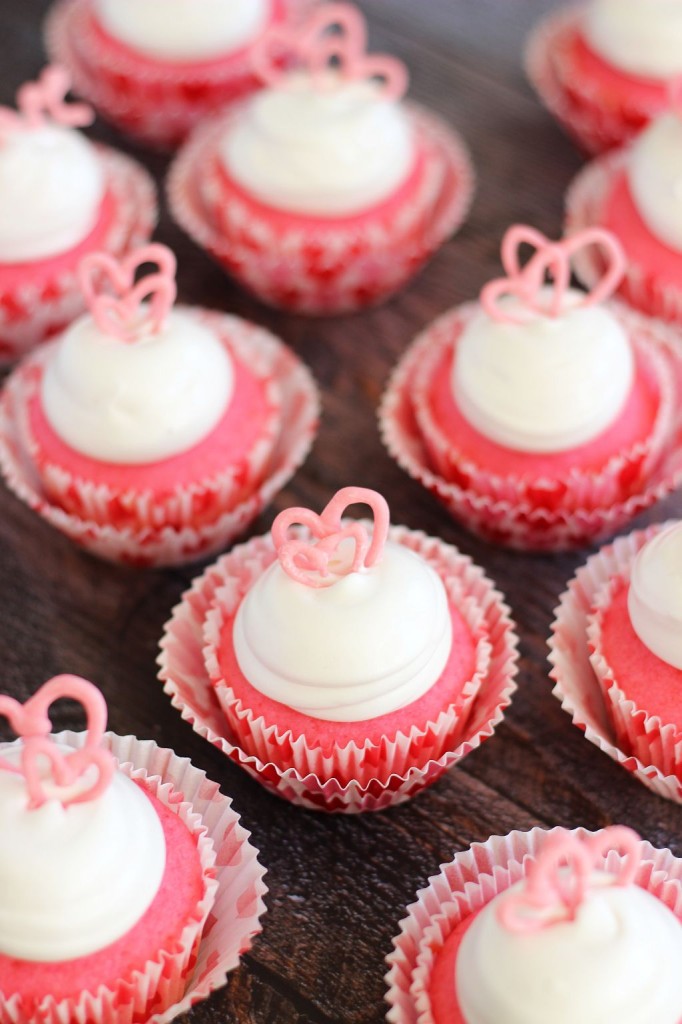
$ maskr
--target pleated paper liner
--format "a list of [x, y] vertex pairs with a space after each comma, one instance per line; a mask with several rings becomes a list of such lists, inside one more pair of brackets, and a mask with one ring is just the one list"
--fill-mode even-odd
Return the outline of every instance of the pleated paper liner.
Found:
[[[259, 364], [267, 370], [278, 393], [281, 415], [277, 438], [267, 461], [254, 477], [252, 491], [230, 507], [231, 483], [227, 482], [226, 509], [216, 519], [197, 527], [187, 526], [180, 528], [148, 526], [143, 528], [119, 527], [68, 513], [48, 495], [32, 461], [25, 420], [27, 405], [32, 391], [34, 367], [42, 365], [46, 357], [43, 351], [36, 352], [12, 374], [0, 398], [0, 468], [10, 489], [24, 502], [54, 526], [90, 552], [108, 560], [142, 566], [178, 565], [215, 554], [241, 534], [286, 483], [306, 458], [317, 430], [319, 403], [316, 387], [309, 372], [291, 351], [267, 331], [255, 328], [249, 342], [257, 353]], [[240, 322], [225, 314], [205, 313], [206, 317], [214, 322], [217, 330], [229, 332]], [[91, 500], [99, 502], [100, 496], [94, 494]]]
[[[84, 993], [78, 1001], [45, 999], [35, 1020], [45, 1024], [62, 1024], [66, 1020], [83, 1022], [93, 1020], [123, 1024], [166, 1024], [225, 984], [227, 978], [262, 927], [259, 920], [265, 910], [263, 898], [267, 890], [263, 881], [264, 871], [231, 803], [210, 780], [187, 760], [152, 742], [106, 733], [102, 743], [115, 754], [123, 770], [133, 778], [146, 779], [146, 787], [167, 806], [173, 806], [198, 839], [198, 847], [206, 880], [205, 894], [197, 908], [195, 921], [186, 925], [177, 953], [159, 952], [159, 957], [115, 990], [99, 989], [96, 994]], [[2, 1024], [28, 1024], [19, 1009], [17, 997], [10, 997], [0, 1008]], [[83, 745], [86, 733], [65, 732], [55, 736], [55, 740], [76, 748]]]
[[[451, 547], [417, 532], [394, 528], [393, 536], [406, 539], [428, 555], [430, 561], [457, 578], [468, 596], [478, 605], [491, 648], [489, 669], [480, 682], [461, 734], [452, 737], [452, 746], [432, 759], [413, 765], [403, 742], [398, 746], [394, 773], [360, 781], [353, 779], [344, 785], [334, 776], [277, 764], [277, 758], [257, 756], [244, 750], [225, 716], [207, 673], [204, 645], [204, 631], [209, 614], [215, 606], [216, 597], [231, 576], [250, 580], [255, 557], [257, 567], [270, 542], [260, 537], [224, 556], [194, 582], [166, 625], [159, 659], [161, 680], [174, 705], [198, 733], [215, 745], [267, 788], [294, 803], [307, 808], [350, 813], [381, 809], [404, 802], [434, 781], [495, 731], [515, 690], [517, 639], [505, 603], [481, 570]], [[277, 743], [271, 753], [277, 754]]]
[[[669, 738], [660, 739], [660, 730], [655, 730], [649, 743], [641, 718], [635, 718], [628, 727], [626, 737], [616, 726], [613, 716], [613, 707], [606, 697], [590, 658], [591, 652], [588, 630], [595, 603], [600, 593], [612, 577], [628, 573], [635, 556], [645, 542], [670, 523], [656, 525], [620, 538], [591, 557], [578, 571], [561, 597], [551, 629], [549, 659], [552, 665], [551, 678], [555, 681], [554, 694], [588, 739], [660, 796], [682, 804], [682, 781], [673, 773], [674, 753], [670, 748]], [[636, 741], [632, 749], [629, 745], [629, 739]]]
[[[91, 102], [102, 115], [125, 132], [152, 146], [166, 148], [176, 147], [197, 124], [217, 110], [237, 101], [261, 86], [250, 68], [250, 46], [244, 46], [234, 53], [207, 61], [173, 63], [145, 57], [110, 38], [94, 24], [92, 0], [57, 0], [47, 16], [44, 33], [45, 45], [51, 60], [68, 68], [77, 92]], [[292, 24], [301, 19], [312, 6], [312, 0], [274, 0], [274, 10], [279, 18]]]
[[537, 490], [533, 502], [501, 500], [479, 492], [466, 481], [462, 485], [446, 480], [435, 471], [415, 417], [413, 384], [421, 363], [432, 343], [429, 329], [406, 351], [393, 373], [381, 403], [379, 421], [382, 438], [390, 454], [405, 471], [439, 499], [455, 519], [489, 542], [520, 550], [553, 551], [584, 547], [621, 529], [637, 515], [667, 495], [682, 483], [682, 352], [674, 332], [664, 325], [646, 321], [634, 312], [623, 309], [621, 315], [638, 330], [646, 333], [668, 366], [673, 389], [675, 414], [669, 436], [660, 457], [639, 490], [619, 501], [568, 509], [548, 507], [553, 496], [550, 489], [546, 498]]
[[[475, 843], [467, 850], [456, 854], [453, 861], [442, 866], [439, 873], [430, 878], [427, 886], [418, 892], [416, 901], [407, 908], [407, 914], [400, 924], [400, 932], [393, 942], [394, 949], [387, 958], [389, 969], [385, 979], [388, 986], [386, 998], [390, 1008], [385, 1018], [392, 1024], [434, 1024], [429, 997], [429, 989], [434, 964], [448, 937], [460, 922], [490, 902], [494, 897], [525, 877], [528, 867], [551, 836], [564, 830], [535, 828], [527, 832], [515, 831], [506, 836], [494, 836], [482, 843]], [[634, 882], [658, 898], [682, 921], [682, 861], [666, 849], [661, 850], [642, 840], [642, 859]], [[621, 855], [612, 850], [605, 859], [605, 869], [615, 872], [622, 861]], [[583, 829], [574, 829], [571, 833], [582, 838], [592, 834]]]
[[[365, 217], [359, 225], [335, 220], [332, 227], [302, 218], [274, 218], [244, 199], [221, 205], [229, 217], [229, 229], [218, 223], [213, 208], [220, 198], [222, 187], [214, 171], [219, 141], [234, 118], [240, 116], [238, 108], [201, 126], [190, 138], [174, 162], [168, 175], [167, 192], [172, 214], [181, 227], [243, 285], [268, 304], [298, 313], [327, 315], [353, 311], [384, 300], [405, 285], [436, 250], [458, 229], [468, 212], [474, 189], [474, 173], [467, 149], [457, 133], [443, 121], [422, 108], [409, 103], [410, 115], [426, 159], [423, 183], [411, 204], [384, 225]], [[408, 231], [400, 227], [402, 223], [412, 225]]]
[[16, 360], [49, 337], [60, 331], [85, 310], [85, 302], [76, 276], [79, 262], [88, 251], [105, 251], [119, 259], [149, 240], [156, 226], [158, 210], [154, 183], [145, 169], [130, 157], [106, 147], [98, 146], [97, 151], [105, 170], [107, 224], [91, 232], [92, 250], [82, 243], [67, 253], [48, 259], [0, 268], [0, 362]]

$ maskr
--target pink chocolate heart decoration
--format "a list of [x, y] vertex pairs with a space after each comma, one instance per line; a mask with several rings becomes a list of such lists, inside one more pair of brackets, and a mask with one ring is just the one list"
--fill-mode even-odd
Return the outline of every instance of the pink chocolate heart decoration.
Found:
[[18, 113], [8, 108], [0, 108], [0, 139], [6, 138], [12, 132], [37, 129], [49, 123], [63, 125], [69, 127], [81, 127], [91, 124], [94, 117], [94, 110], [84, 103], [68, 103], [64, 101], [71, 85], [71, 78], [67, 69], [59, 65], [49, 65], [42, 72], [37, 81], [24, 83], [17, 92], [17, 101]]

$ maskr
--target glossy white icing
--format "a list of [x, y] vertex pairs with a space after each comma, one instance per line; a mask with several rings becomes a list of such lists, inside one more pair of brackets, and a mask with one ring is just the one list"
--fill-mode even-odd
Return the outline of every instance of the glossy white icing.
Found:
[[[27, 810], [28, 799], [23, 777], [0, 770], [0, 954], [32, 961], [61, 961], [92, 954], [120, 938], [142, 917], [157, 893], [165, 870], [166, 848], [162, 826], [147, 796], [126, 776], [117, 770], [106, 792], [94, 800], [65, 806], [53, 798], [37, 809]], [[3, 756], [18, 762], [18, 747], [3, 745]]]
[[65, 443], [84, 455], [110, 463], [135, 464], [151, 462], [184, 452], [205, 438], [225, 414], [234, 389], [234, 370], [229, 356], [213, 332], [188, 313], [177, 308], [170, 312], [162, 329], [128, 344], [100, 330], [89, 315], [82, 317], [63, 334], [47, 364], [41, 385], [43, 409], [51, 426]]
[[618, 887], [604, 884], [604, 876], [594, 876], [593, 884], [574, 921], [562, 921], [535, 932], [511, 932], [498, 921], [498, 903], [525, 883], [519, 883], [487, 905], [471, 926], [463, 940], [456, 964], [456, 986], [462, 1012], [467, 1024], [601, 1024], [610, 1021], [625, 1024], [678, 1024], [682, 1015], [682, 925], [661, 901], [638, 886]]
[[[257, 581], [244, 597], [235, 619], [233, 637], [238, 664], [248, 681], [263, 694], [313, 718], [344, 722], [359, 721], [387, 714], [417, 700], [440, 678], [452, 646], [452, 628], [446, 592], [440, 577], [421, 557], [401, 545], [389, 542], [378, 565], [346, 576], [328, 588], [316, 589], [292, 580], [276, 561]], [[343, 541], [341, 558], [349, 542]]]
[[97, 19], [109, 34], [141, 53], [151, 57], [173, 61], [185, 61], [207, 59], [229, 54], [249, 43], [263, 32], [268, 23], [272, 7], [272, 0], [94, 0]]
[[67, 251], [82, 241], [93, 228], [98, 218], [105, 187], [102, 165], [94, 148], [78, 131], [59, 125], [50, 125], [35, 129], [21, 129], [7, 133], [0, 141], [0, 264], [38, 260]]
[[628, 609], [633, 629], [643, 643], [658, 657], [677, 668], [682, 670], [682, 524], [676, 524], [662, 531], [649, 540], [639, 552], [633, 565], [628, 596]]
[[294, 74], [286, 87], [263, 90], [251, 99], [238, 122], [227, 133], [221, 145], [221, 157], [229, 174], [252, 195], [272, 206], [300, 214], [344, 216], [360, 212], [390, 196], [407, 179], [415, 161], [415, 143], [411, 124], [401, 104], [383, 97], [375, 81], [340, 82], [330, 73], [331, 84], [326, 90], [313, 89], [309, 75]]
[[624, 71], [641, 76], [662, 79], [682, 74], [682, 3], [678, 0], [591, 0], [585, 10], [584, 32], [591, 46], [609, 62]]
[[[477, 430], [499, 444], [521, 451], [550, 452], [565, 450], [587, 442], [602, 433], [619, 415], [630, 393], [634, 376], [634, 357], [627, 336], [614, 315], [603, 307], [575, 308], [584, 294], [571, 290], [567, 294], [562, 314], [556, 318], [531, 315], [524, 324], [494, 322], [482, 309], [477, 312], [465, 328], [458, 342], [451, 383], [454, 398], [463, 414]], [[516, 311], [522, 308], [515, 296], [500, 299], [500, 307]]]
[[674, 249], [682, 251], [682, 118], [675, 113], [667, 113], [656, 119], [637, 137], [630, 150], [627, 173], [632, 196], [640, 214], [652, 233], [661, 241]]

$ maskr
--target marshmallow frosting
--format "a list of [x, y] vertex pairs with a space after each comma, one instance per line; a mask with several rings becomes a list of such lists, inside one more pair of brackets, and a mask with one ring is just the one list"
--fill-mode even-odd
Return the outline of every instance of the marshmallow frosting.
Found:
[[141, 53], [155, 58], [177, 61], [212, 58], [235, 51], [254, 40], [266, 28], [272, 8], [272, 0], [95, 0], [95, 12], [100, 23], [110, 35]]
[[246, 191], [273, 207], [301, 214], [342, 216], [356, 214], [389, 197], [408, 177], [415, 162], [415, 142], [409, 118], [398, 102], [382, 97], [380, 87], [371, 80], [342, 81], [331, 71], [326, 88], [313, 88], [309, 74], [293, 73], [284, 87], [263, 90], [252, 98], [221, 143], [220, 155], [227, 171]]
[[360, 721], [387, 714], [416, 701], [438, 680], [448, 660], [452, 643], [452, 628], [446, 591], [440, 577], [422, 558], [400, 544], [388, 542], [377, 565], [350, 574], [326, 588], [316, 589], [291, 579], [276, 560], [247, 593], [238, 610], [233, 629], [234, 648], [240, 668], [251, 685], [266, 696], [314, 718], [342, 722]]
[[[162, 826], [150, 801], [135, 783], [121, 772], [115, 772], [110, 785], [99, 798], [65, 806], [57, 799], [49, 799], [38, 809], [29, 809], [24, 777], [0, 770], [0, 954], [30, 961], [54, 962], [89, 955], [119, 939], [144, 915], [159, 889], [165, 869], [166, 849]], [[3, 748], [3, 756], [18, 763], [18, 747]], [[65, 752], [72, 748], [57, 746]]]
[[628, 609], [632, 626], [639, 639], [658, 657], [678, 669], [682, 669], [682, 524], [676, 524], [657, 534], [645, 544], [636, 557], [632, 570], [628, 595]]
[[682, 925], [662, 902], [639, 886], [615, 887], [594, 876], [593, 884], [573, 921], [563, 921], [531, 933], [510, 932], [498, 920], [499, 903], [526, 883], [520, 882], [487, 905], [469, 928], [460, 947], [456, 968], [456, 989], [466, 1024], [604, 1024], [611, 1021], [625, 1024], [678, 1024], [682, 1015]]
[[[557, 318], [531, 314], [524, 323], [503, 323], [492, 320], [483, 309], [476, 312], [458, 341], [451, 382], [453, 395], [463, 415], [485, 436], [506, 447], [526, 452], [554, 452], [572, 448], [594, 439], [615, 421], [627, 401], [634, 381], [634, 358], [628, 338], [615, 317], [604, 307], [580, 308], [585, 294], [570, 289], [565, 298], [563, 311]], [[511, 313], [523, 310], [517, 298], [508, 296], [500, 300], [500, 306]], [[549, 296], [548, 287], [539, 294]]]
[[584, 32], [591, 46], [607, 61], [627, 72], [641, 76], [661, 79], [682, 75], [682, 3], [678, 0], [591, 0], [585, 11]]
[[640, 214], [650, 231], [661, 241], [675, 250], [682, 251], [682, 117], [672, 111], [657, 118], [637, 137], [630, 150], [628, 161], [628, 178], [631, 194]]
[[42, 382], [42, 406], [48, 422], [63, 441], [81, 454], [110, 463], [141, 464], [177, 455], [203, 440], [224, 416], [234, 389], [234, 370], [229, 356], [215, 334], [187, 312], [176, 308], [169, 313], [162, 328], [128, 343], [101, 331], [89, 315], [82, 317], [64, 333], [47, 363]]
[[67, 251], [81, 242], [95, 226], [105, 190], [104, 176], [101, 163], [92, 145], [75, 130], [56, 124], [35, 128], [24, 128], [7, 133], [0, 141], [0, 263], [14, 263], [42, 259]]

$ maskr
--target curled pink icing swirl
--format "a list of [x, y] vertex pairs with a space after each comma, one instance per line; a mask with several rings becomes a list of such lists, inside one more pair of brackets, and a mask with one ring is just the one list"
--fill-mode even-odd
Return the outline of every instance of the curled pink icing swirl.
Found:
[[[524, 884], [499, 903], [498, 920], [509, 931], [521, 933], [539, 931], [560, 921], [574, 920], [578, 909], [585, 899], [592, 874], [610, 850], [620, 850], [625, 856], [612, 884], [623, 887], [631, 885], [634, 881], [641, 858], [639, 838], [635, 832], [624, 826], [615, 826], [604, 829], [601, 833], [583, 839], [566, 832], [551, 836], [531, 866]], [[548, 917], [541, 912], [554, 912]]]
[[[378, 78], [382, 81], [381, 93], [387, 100], [398, 100], [406, 93], [409, 80], [406, 68], [398, 59], [387, 55], [368, 55], [366, 23], [360, 11], [350, 4], [340, 3], [325, 3], [297, 30], [275, 25], [254, 48], [252, 61], [255, 72], [270, 88], [281, 88], [289, 79], [289, 69], [292, 65], [309, 73], [316, 88], [322, 90], [330, 88], [328, 72], [332, 67], [337, 73], [340, 83]], [[341, 30], [332, 34], [334, 28]]]
[[[488, 316], [500, 323], [517, 324], [526, 322], [531, 316], [540, 315], [555, 318], [561, 315], [566, 294], [570, 286], [572, 256], [581, 249], [595, 244], [604, 251], [605, 270], [601, 279], [585, 296], [580, 304], [581, 308], [588, 308], [605, 300], [613, 294], [621, 280], [626, 266], [625, 256], [618, 240], [609, 232], [600, 228], [586, 229], [558, 242], [552, 242], [534, 228], [523, 225], [514, 225], [505, 233], [501, 249], [501, 258], [507, 276], [490, 282], [483, 288], [480, 297], [481, 304]], [[521, 310], [504, 310], [498, 303], [503, 296], [513, 296], [520, 300]], [[530, 260], [522, 268], [520, 258], [520, 249], [524, 243], [536, 249]], [[542, 295], [548, 273], [553, 283], [549, 301]]]
[[18, 112], [8, 108], [0, 107], [0, 140], [17, 131], [38, 129], [50, 123], [73, 127], [81, 127], [91, 124], [94, 118], [94, 112], [88, 104], [64, 102], [71, 85], [70, 75], [67, 69], [59, 65], [48, 65], [42, 72], [37, 81], [24, 83], [17, 92], [17, 102]]
[[[155, 243], [136, 250], [121, 261], [106, 253], [93, 253], [83, 259], [78, 269], [79, 282], [88, 307], [97, 325], [104, 333], [112, 335], [125, 342], [135, 342], [145, 331], [159, 332], [175, 300], [177, 292], [175, 280], [176, 260], [171, 250], [163, 245]], [[135, 282], [136, 271], [145, 263], [156, 263], [159, 269]], [[152, 299], [144, 314], [141, 308], [146, 299]], [[101, 290], [106, 283], [115, 295]]]
[[[50, 781], [59, 788], [70, 787], [95, 765], [98, 775], [91, 785], [77, 792], [56, 795], [63, 806], [93, 800], [104, 792], [109, 785], [115, 766], [112, 755], [99, 746], [106, 727], [107, 710], [103, 695], [93, 684], [77, 676], [64, 674], [47, 681], [24, 705], [6, 695], [0, 696], [0, 715], [6, 718], [17, 735], [23, 739], [19, 766], [0, 757], [0, 770], [22, 775], [26, 782], [30, 810], [42, 806], [49, 798], [45, 788], [46, 781]], [[50, 705], [61, 698], [70, 698], [81, 703], [86, 713], [87, 737], [83, 747], [66, 754], [56, 747], [50, 738], [52, 728], [48, 713]], [[44, 771], [47, 765], [50, 769], [46, 778]]]
[[[390, 518], [387, 502], [379, 493], [370, 489], [355, 487], [347, 487], [338, 491], [320, 515], [302, 507], [287, 509], [277, 516], [272, 527], [272, 537], [282, 569], [295, 581], [313, 588], [321, 588], [331, 586], [343, 577], [374, 565], [380, 560], [387, 537]], [[357, 503], [366, 504], [371, 508], [374, 516], [374, 528], [371, 538], [361, 522], [342, 525], [342, 516], [349, 506]], [[349, 538], [354, 542], [353, 558], [349, 560], [335, 557], [341, 544]], [[307, 528], [311, 535], [311, 540], [291, 539], [287, 535], [293, 525], [301, 525]]]

